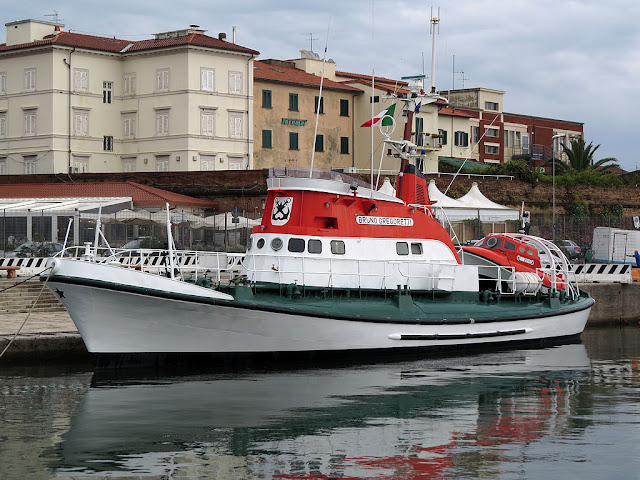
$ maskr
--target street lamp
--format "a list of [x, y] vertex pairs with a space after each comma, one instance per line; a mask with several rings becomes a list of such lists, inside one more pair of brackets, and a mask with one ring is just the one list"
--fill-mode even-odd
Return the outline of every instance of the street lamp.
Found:
[[556, 228], [555, 206], [556, 202], [555, 189], [555, 139], [564, 137], [564, 135], [557, 134], [559, 135], [552, 135], [552, 197], [552, 241], [555, 240]]

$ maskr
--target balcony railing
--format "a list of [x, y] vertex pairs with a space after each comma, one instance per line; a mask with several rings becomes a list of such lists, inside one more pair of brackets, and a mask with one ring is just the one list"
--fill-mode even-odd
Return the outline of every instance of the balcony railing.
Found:
[[511, 159], [547, 160], [551, 159], [552, 153], [552, 147], [538, 144], [531, 144], [524, 146], [520, 145], [511, 147], [504, 147], [508, 157], [510, 150], [511, 152]]

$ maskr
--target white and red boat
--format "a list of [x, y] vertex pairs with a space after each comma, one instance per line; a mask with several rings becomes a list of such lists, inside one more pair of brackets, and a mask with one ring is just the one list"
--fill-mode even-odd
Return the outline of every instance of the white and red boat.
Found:
[[[98, 363], [115, 365], [152, 358], [154, 362], [191, 355], [284, 354], [354, 352], [382, 353], [464, 351], [477, 347], [492, 348], [533, 343], [557, 343], [580, 337], [594, 301], [570, 281], [565, 262], [547, 269], [538, 263], [501, 263], [488, 247], [483, 262], [464, 263], [445, 229], [435, 220], [428, 200], [426, 179], [412, 164], [405, 162], [397, 196], [385, 194], [341, 173], [273, 170], [268, 181], [268, 196], [261, 224], [253, 229], [239, 272], [228, 284], [212, 285], [204, 273], [225, 270], [228, 260], [219, 269], [214, 258], [203, 253], [179, 251], [157, 252], [136, 251], [135, 268], [123, 268], [123, 263], [131, 264], [131, 252], [120, 251], [99, 260], [90, 253], [82, 258], [54, 257], [42, 278], [66, 306], [89, 351], [98, 358]], [[150, 267], [160, 255], [163, 259], [164, 275]], [[518, 243], [534, 247], [536, 239], [519, 235]]]

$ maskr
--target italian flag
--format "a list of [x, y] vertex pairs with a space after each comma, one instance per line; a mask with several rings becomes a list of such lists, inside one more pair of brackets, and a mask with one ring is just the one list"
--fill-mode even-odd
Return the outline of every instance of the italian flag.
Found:
[[370, 127], [373, 125], [378, 125], [381, 120], [383, 125], [392, 125], [391, 119], [383, 118], [383, 117], [389, 116], [393, 118], [396, 104], [393, 104], [378, 114], [370, 120], [362, 124], [361, 127]]

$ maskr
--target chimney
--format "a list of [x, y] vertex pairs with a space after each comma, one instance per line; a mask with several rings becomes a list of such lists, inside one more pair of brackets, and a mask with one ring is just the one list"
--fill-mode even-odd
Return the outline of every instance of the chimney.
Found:
[[222, 32], [218, 35], [219, 40], [227, 41], [226, 40], [226, 33]]

